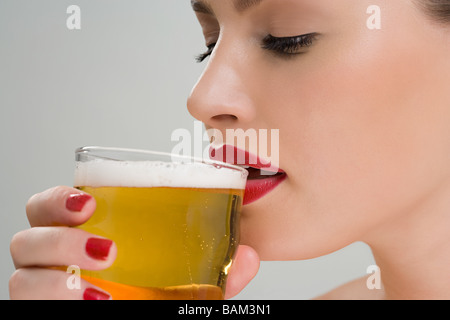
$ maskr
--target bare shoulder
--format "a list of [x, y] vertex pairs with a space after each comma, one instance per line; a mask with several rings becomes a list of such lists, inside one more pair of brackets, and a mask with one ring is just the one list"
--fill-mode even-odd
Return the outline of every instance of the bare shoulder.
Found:
[[380, 300], [384, 299], [384, 289], [368, 289], [366, 282], [367, 282], [367, 277], [361, 277], [338, 287], [323, 295], [314, 298], [314, 300]]

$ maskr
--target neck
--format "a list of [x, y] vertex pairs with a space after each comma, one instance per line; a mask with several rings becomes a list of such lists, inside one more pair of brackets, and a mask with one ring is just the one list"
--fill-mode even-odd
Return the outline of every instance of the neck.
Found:
[[450, 299], [450, 187], [444, 187], [424, 200], [412, 211], [395, 220], [381, 226], [369, 235], [365, 241], [371, 248], [376, 262], [380, 270], [385, 295], [385, 299]]

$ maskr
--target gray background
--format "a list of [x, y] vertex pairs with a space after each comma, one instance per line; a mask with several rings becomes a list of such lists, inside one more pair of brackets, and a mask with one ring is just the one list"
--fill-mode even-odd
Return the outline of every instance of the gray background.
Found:
[[[186, 128], [192, 132], [194, 123], [185, 106], [187, 97], [205, 65], [193, 62], [195, 55], [205, 50], [201, 30], [190, 8], [189, 0], [0, 0], [0, 162], [0, 299], [9, 299], [8, 280], [14, 270], [9, 251], [9, 242], [15, 232], [29, 227], [25, 213], [25, 204], [31, 195], [57, 185], [72, 185], [74, 152], [75, 147], [87, 145], [115, 146], [170, 151], [176, 143], [171, 141], [171, 133], [178, 128]], [[259, 274], [236, 299], [309, 299], [354, 278], [365, 275], [367, 267], [374, 263], [369, 247], [361, 243], [356, 243], [336, 253], [308, 261], [284, 262], [262, 262]], [[69, 31], [66, 26], [67, 7], [72, 4], [81, 6], [81, 30]]]

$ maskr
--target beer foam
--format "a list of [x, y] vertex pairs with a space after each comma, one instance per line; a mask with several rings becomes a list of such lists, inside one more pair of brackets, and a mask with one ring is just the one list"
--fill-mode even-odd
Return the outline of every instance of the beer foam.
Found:
[[142, 161], [119, 161], [99, 159], [85, 162], [76, 162], [76, 166], [74, 184], [75, 187], [85, 186], [98, 187], [169, 187], [192, 188], [204, 188], [245, 189], [247, 173], [242, 171], [224, 167], [195, 162], [182, 164], [178, 163]]

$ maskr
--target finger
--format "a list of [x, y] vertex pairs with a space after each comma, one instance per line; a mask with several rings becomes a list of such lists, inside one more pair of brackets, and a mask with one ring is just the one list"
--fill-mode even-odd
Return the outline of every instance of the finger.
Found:
[[89, 195], [74, 188], [63, 186], [59, 186], [47, 190], [41, 193], [36, 194], [30, 198], [26, 206], [26, 211], [30, 225], [33, 227], [40, 226], [74, 226], [79, 225], [88, 220], [95, 210], [96, 204], [95, 199]]
[[225, 297], [225, 299], [230, 299], [236, 295], [252, 280], [259, 270], [260, 260], [258, 255], [254, 249], [248, 246], [240, 245], [237, 252], [236, 257], [230, 269], [227, 282]]
[[96, 270], [101, 270], [110, 266], [116, 258], [117, 250], [116, 246], [113, 241], [97, 236], [95, 236], [83, 230], [66, 227], [36, 227], [17, 233], [13, 238], [10, 245], [11, 253], [16, 268], [41, 266], [42, 267], [59, 266], [78, 265], [81, 269]]
[[41, 300], [45, 299], [56, 300], [106, 300], [111, 298], [111, 295], [105, 291], [91, 284], [80, 277], [79, 274], [73, 274], [71, 270], [67, 272], [56, 270], [37, 268], [23, 268], [15, 271], [11, 277], [9, 283], [10, 298], [16, 300], [32, 300], [36, 299]]

